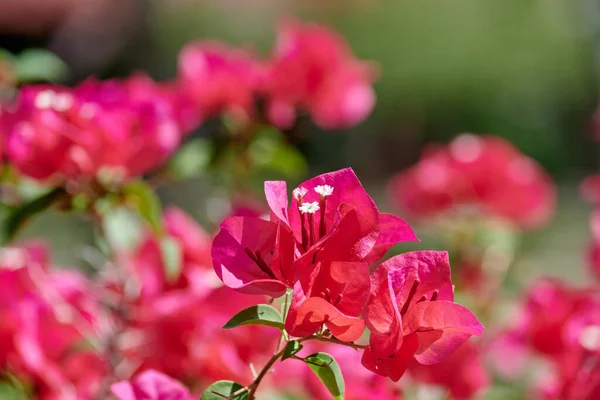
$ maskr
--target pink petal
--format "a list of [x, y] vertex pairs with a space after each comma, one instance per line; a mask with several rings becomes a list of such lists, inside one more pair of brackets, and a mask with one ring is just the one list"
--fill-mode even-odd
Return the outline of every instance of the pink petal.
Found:
[[418, 362], [428, 365], [436, 363], [448, 356], [472, 335], [481, 336], [483, 327], [472, 313], [466, 307], [447, 301], [439, 300], [431, 302], [423, 302], [411, 305], [403, 320], [405, 332], [416, 332], [419, 339], [419, 348], [415, 357]]
[[135, 378], [132, 383], [126, 382], [120, 382], [110, 386], [113, 393], [121, 400], [191, 400], [192, 398], [187, 388], [179, 382], [159, 372], [152, 370], [147, 370]]
[[282, 181], [266, 181], [264, 184], [264, 189], [267, 202], [274, 215], [280, 220], [288, 225], [288, 199], [286, 182]]
[[[282, 269], [280, 264], [281, 258], [275, 255], [280, 249], [276, 248], [278, 229], [278, 225], [272, 222], [250, 217], [229, 217], [221, 225], [221, 229], [213, 241], [212, 251], [213, 265], [218, 276], [227, 286], [248, 294], [265, 294], [274, 297], [280, 297], [286, 290], [286, 284], [282, 282]], [[268, 266], [267, 271], [263, 271], [246, 253], [246, 249], [252, 252], [258, 252]], [[272, 262], [278, 262], [275, 266]]]
[[389, 377], [396, 383], [404, 374], [418, 347], [418, 343], [416, 335], [408, 335], [402, 343], [402, 347], [395, 353], [388, 357], [383, 358], [372, 352], [372, 349], [369, 347], [364, 351], [362, 359], [362, 364], [368, 369], [380, 375]]
[[[325, 185], [333, 186], [333, 193], [326, 198], [325, 220], [328, 233], [341, 218], [339, 206], [344, 205], [347, 213], [353, 208], [356, 213], [356, 221], [351, 232], [346, 232], [347, 238], [351, 235], [354, 239], [350, 245], [358, 252], [356, 256], [363, 258], [371, 251], [376, 241], [378, 225], [378, 211], [376, 205], [367, 193], [351, 168], [340, 170], [320, 175], [302, 183], [299, 187], [305, 188], [307, 192], [302, 202], [319, 202], [320, 197], [315, 191], [316, 186]], [[301, 237], [300, 219], [297, 200], [293, 197], [290, 209], [290, 223], [293, 228], [296, 238]], [[315, 221], [319, 221], [322, 209], [315, 214]]]
[[409, 224], [404, 221], [400, 218], [394, 215], [385, 213], [379, 213], [379, 233], [376, 244], [365, 260], [367, 262], [375, 262], [385, 255], [388, 250], [396, 244], [403, 242], [419, 241]]
[[285, 322], [286, 329], [290, 335], [301, 337], [309, 336], [313, 334], [325, 323], [335, 336], [339, 339], [345, 341], [353, 341], [358, 339], [362, 334], [364, 330], [364, 322], [360, 318], [347, 316], [343, 314], [336, 308], [328, 302], [321, 298], [316, 297], [312, 297], [299, 304], [292, 303], [292, 307]]

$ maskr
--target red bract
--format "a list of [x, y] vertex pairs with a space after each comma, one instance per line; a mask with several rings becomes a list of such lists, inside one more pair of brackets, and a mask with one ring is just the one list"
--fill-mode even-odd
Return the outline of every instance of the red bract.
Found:
[[179, 56], [179, 83], [181, 92], [187, 96], [197, 109], [197, 112], [207, 117], [216, 116], [224, 112], [243, 122], [247, 121], [253, 113], [256, 92], [260, 87], [263, 77], [263, 68], [252, 56], [249, 52], [239, 49], [230, 48], [221, 43], [208, 41], [201, 41], [187, 44], [182, 50]]
[[309, 23], [304, 24], [294, 20], [288, 20], [281, 26], [270, 63], [266, 84], [267, 88], [267, 111], [270, 122], [281, 128], [288, 128], [293, 125], [297, 108], [308, 111], [318, 126], [325, 129], [336, 129], [355, 125], [365, 119], [375, 105], [375, 95], [371, 85], [374, 79], [374, 74], [371, 66], [356, 59], [342, 37], [325, 27]]
[[271, 221], [248, 217], [230, 217], [221, 224], [221, 230], [213, 242], [212, 255], [216, 273], [227, 286], [248, 293], [260, 293], [278, 297], [284, 293], [286, 287], [293, 287], [298, 278], [305, 273], [310, 273], [319, 262], [326, 264], [336, 261], [355, 262], [374, 262], [397, 242], [417, 240], [409, 226], [399, 218], [386, 214], [380, 214], [372, 199], [367, 194], [352, 170], [348, 168], [318, 176], [303, 183], [294, 190], [291, 204], [288, 209], [287, 187], [284, 181], [265, 182], [265, 192], [271, 212]]
[[477, 136], [470, 134], [464, 134], [454, 139], [447, 147], [433, 147], [424, 152], [419, 163], [394, 177], [390, 183], [389, 189], [392, 200], [400, 207], [418, 217], [430, 217], [461, 208], [474, 207], [484, 214], [504, 218], [524, 228], [534, 228], [546, 224], [554, 212], [555, 202], [555, 186], [550, 178], [535, 161], [521, 153], [506, 140], [493, 136]]
[[179, 382], [159, 372], [152, 370], [148, 370], [139, 375], [131, 381], [124, 381], [111, 385], [111, 392], [120, 400], [192, 400], [192, 397], [187, 388]]
[[469, 310], [460, 305], [453, 303], [453, 289], [450, 279], [450, 268], [447, 252], [423, 251], [399, 255], [381, 264], [372, 275], [371, 292], [364, 313], [364, 317], [371, 332], [369, 347], [364, 352], [362, 361], [364, 366], [374, 372], [383, 376], [388, 376], [395, 381], [399, 380], [414, 357], [417, 362], [426, 365], [435, 364], [447, 357], [472, 335], [481, 335], [483, 327]]
[[7, 155], [11, 163], [23, 174], [39, 180], [55, 179], [88, 180], [94, 179], [119, 181], [147, 173], [161, 164], [179, 145], [183, 134], [174, 98], [164, 89], [145, 76], [134, 76], [126, 80], [100, 81], [89, 80], [72, 90], [56, 86], [30, 86], [23, 88], [17, 100], [0, 118], [0, 131], [6, 135]]
[[480, 357], [478, 348], [473, 342], [465, 342], [450, 356], [437, 364], [431, 365], [423, 365], [413, 361], [409, 367], [409, 371], [412, 377], [418, 381], [441, 386], [447, 389], [451, 395], [453, 399], [470, 399], [482, 394], [487, 390], [490, 384], [490, 377], [486, 370]]
[[343, 341], [353, 341], [358, 339], [364, 331], [364, 321], [358, 317], [363, 309], [369, 293], [370, 282], [368, 265], [364, 263], [333, 262], [329, 264], [318, 264], [310, 274], [305, 274], [294, 286], [294, 293], [288, 316], [285, 323], [287, 332], [294, 336], [304, 337], [316, 333], [323, 324], [327, 327], [336, 338]]

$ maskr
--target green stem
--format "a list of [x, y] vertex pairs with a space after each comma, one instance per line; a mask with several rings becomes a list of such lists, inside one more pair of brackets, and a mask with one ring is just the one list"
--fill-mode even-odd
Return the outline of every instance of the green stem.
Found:
[[263, 368], [259, 374], [254, 380], [248, 387], [249, 395], [249, 400], [254, 400], [256, 391], [259, 385], [270, 369], [275, 363], [279, 359], [280, 359], [283, 354], [285, 347], [284, 348], [272, 356], [271, 358]]

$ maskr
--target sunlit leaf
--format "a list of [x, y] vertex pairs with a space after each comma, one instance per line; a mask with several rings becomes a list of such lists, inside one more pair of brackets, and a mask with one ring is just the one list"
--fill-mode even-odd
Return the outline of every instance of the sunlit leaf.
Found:
[[18, 82], [24, 82], [47, 81], [51, 82], [64, 80], [67, 77], [68, 71], [67, 65], [56, 55], [44, 49], [28, 49], [19, 54], [14, 61], [15, 69]]
[[61, 188], [57, 188], [13, 210], [5, 220], [3, 228], [3, 238], [5, 242], [11, 241], [22, 227], [35, 215], [49, 208], [68, 195], [65, 190]]
[[211, 160], [214, 149], [210, 141], [203, 139], [194, 139], [183, 145], [172, 159], [168, 166], [169, 173], [176, 179], [188, 179], [200, 175], [209, 164]]
[[302, 359], [313, 371], [318, 376], [321, 381], [336, 400], [344, 400], [345, 387], [344, 380], [340, 369], [338, 363], [334, 360], [332, 356], [326, 353], [319, 352], [308, 356]]
[[203, 393], [200, 400], [221, 400], [225, 399], [230, 400], [244, 400], [248, 399], [248, 391], [244, 390], [243, 386], [237, 383], [232, 381], [222, 380], [223, 381], [218, 381], [209, 386]]
[[260, 304], [245, 309], [233, 316], [223, 327], [224, 330], [246, 325], [262, 325], [274, 327], [282, 330], [284, 327], [281, 315], [274, 307], [264, 304]]
[[131, 207], [137, 210], [141, 217], [148, 222], [155, 232], [162, 233], [162, 209], [160, 200], [154, 190], [144, 181], [140, 180], [128, 183], [123, 189], [126, 197], [126, 203]]
[[293, 341], [288, 342], [285, 347], [281, 359], [282, 361], [287, 359], [293, 356], [299, 352], [303, 347], [303, 345], [297, 341], [295, 340], [291, 340]]

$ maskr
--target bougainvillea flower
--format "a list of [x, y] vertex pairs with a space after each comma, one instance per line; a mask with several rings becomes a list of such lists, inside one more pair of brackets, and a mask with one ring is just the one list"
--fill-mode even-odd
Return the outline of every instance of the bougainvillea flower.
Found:
[[524, 304], [514, 326], [508, 333], [514, 338], [520, 338], [521, 342], [540, 354], [548, 356], [556, 356], [572, 348], [567, 341], [564, 331], [565, 324], [577, 313], [590, 307], [594, 303], [592, 290], [571, 288], [557, 280], [545, 279], [537, 282], [530, 288], [525, 299]]
[[371, 332], [369, 346], [363, 354], [363, 365], [372, 371], [396, 381], [400, 378], [413, 358], [418, 362], [425, 365], [435, 364], [447, 357], [470, 337], [474, 335], [480, 336], [484, 328], [472, 313], [463, 306], [453, 303], [453, 289], [450, 278], [450, 267], [447, 252], [421, 251], [396, 256], [381, 264], [372, 275], [371, 292], [363, 315]]
[[424, 365], [414, 361], [410, 364], [409, 369], [411, 377], [420, 382], [441, 386], [448, 390], [453, 399], [472, 399], [479, 395], [483, 395], [489, 387], [491, 380], [480, 356], [480, 351], [474, 343], [467, 341], [448, 357], [437, 364], [429, 365]]
[[77, 135], [77, 130], [65, 117], [74, 102], [74, 98], [71, 90], [65, 87], [45, 85], [27, 86], [22, 88], [15, 102], [5, 109], [0, 116], [0, 134], [6, 142], [6, 153], [12, 165], [23, 174], [39, 180], [45, 180], [64, 170], [69, 151], [72, 145], [72, 138]]
[[457, 211], [460, 207], [470, 209], [475, 208], [488, 215], [504, 218], [523, 228], [537, 228], [548, 222], [554, 211], [555, 205], [555, 185], [545, 171], [532, 159], [519, 152], [514, 146], [500, 137], [463, 134], [454, 139], [447, 147], [431, 147], [426, 150], [417, 164], [394, 177], [389, 184], [390, 197], [398, 206], [417, 217], [429, 217], [452, 211]]
[[216, 272], [227, 286], [250, 293], [282, 295], [286, 287], [291, 287], [305, 271], [311, 271], [320, 262], [327, 265], [333, 261], [362, 262], [373, 262], [397, 242], [418, 240], [409, 226], [399, 218], [385, 214], [380, 214], [374, 202], [368, 195], [351, 169], [347, 168], [315, 177], [303, 183], [294, 190], [291, 202], [288, 206], [287, 187], [284, 181], [265, 182], [265, 193], [271, 212], [270, 221], [245, 217], [230, 217], [222, 223], [220, 232], [214, 240], [212, 254]]
[[192, 400], [192, 397], [188, 389], [181, 383], [157, 371], [152, 370], [148, 370], [137, 376], [131, 381], [123, 381], [116, 383], [111, 386], [112, 393], [120, 400]]
[[[28, 243], [24, 245], [5, 247], [0, 250], [0, 335], [0, 370], [9, 368], [12, 372], [28, 381], [42, 399], [68, 399], [85, 398], [84, 394], [96, 391], [105, 375], [105, 363], [101, 362], [99, 355], [89, 349], [81, 349], [76, 356], [71, 350], [93, 335], [99, 326], [100, 306], [86, 277], [76, 271], [62, 270], [55, 271], [48, 268], [48, 256], [46, 247], [38, 243]], [[78, 356], [86, 358], [87, 370], [74, 371], [69, 368]]]
[[285, 322], [287, 332], [294, 336], [304, 337], [309, 336], [317, 332], [323, 324], [327, 327], [336, 338], [343, 341], [353, 341], [359, 339], [365, 329], [364, 321], [358, 317], [362, 312], [369, 293], [370, 283], [368, 264], [359, 262], [333, 262], [329, 264], [318, 264], [310, 274], [306, 274], [294, 285], [294, 294], [288, 316]]
[[180, 144], [183, 133], [173, 97], [158, 84], [146, 76], [139, 75], [123, 80], [98, 81], [89, 79], [72, 90], [54, 85], [34, 85], [24, 87], [15, 101], [0, 117], [0, 130], [6, 137], [7, 155], [11, 163], [23, 174], [39, 180], [56, 179], [102, 179], [110, 174], [115, 182], [146, 173], [160, 165]]
[[365, 119], [374, 107], [375, 95], [371, 85], [374, 80], [373, 67], [368, 63], [357, 60], [343, 39], [330, 29], [313, 23], [303, 23], [293, 20], [288, 20], [281, 25], [270, 62], [266, 82], [268, 105], [267, 112], [270, 122], [281, 128], [289, 128], [294, 124], [297, 107], [308, 111], [319, 126], [325, 129], [342, 128], [355, 125]]
[[212, 256], [216, 273], [226, 286], [250, 294], [264, 294], [276, 297], [281, 296], [291, 284], [291, 268], [293, 252], [293, 243], [290, 232], [279, 224], [257, 218], [239, 217], [229, 217], [220, 225], [221, 229], [213, 241]]
[[180, 89], [191, 101], [196, 106], [198, 111], [208, 117], [226, 113], [240, 120], [247, 120], [253, 112], [256, 93], [260, 86], [263, 79], [263, 68], [253, 57], [250, 53], [244, 50], [230, 48], [221, 43], [209, 41], [200, 41], [188, 44], [181, 51], [179, 58], [179, 79]]
[[78, 146], [71, 150], [71, 157], [76, 174], [101, 174], [103, 170], [117, 170], [126, 177], [137, 176], [148, 172], [160, 165], [179, 146], [183, 134], [178, 123], [175, 106], [157, 83], [142, 75], [135, 75], [123, 80], [98, 81], [89, 79], [74, 89], [80, 115], [85, 120], [79, 123], [82, 132], [75, 140]]

